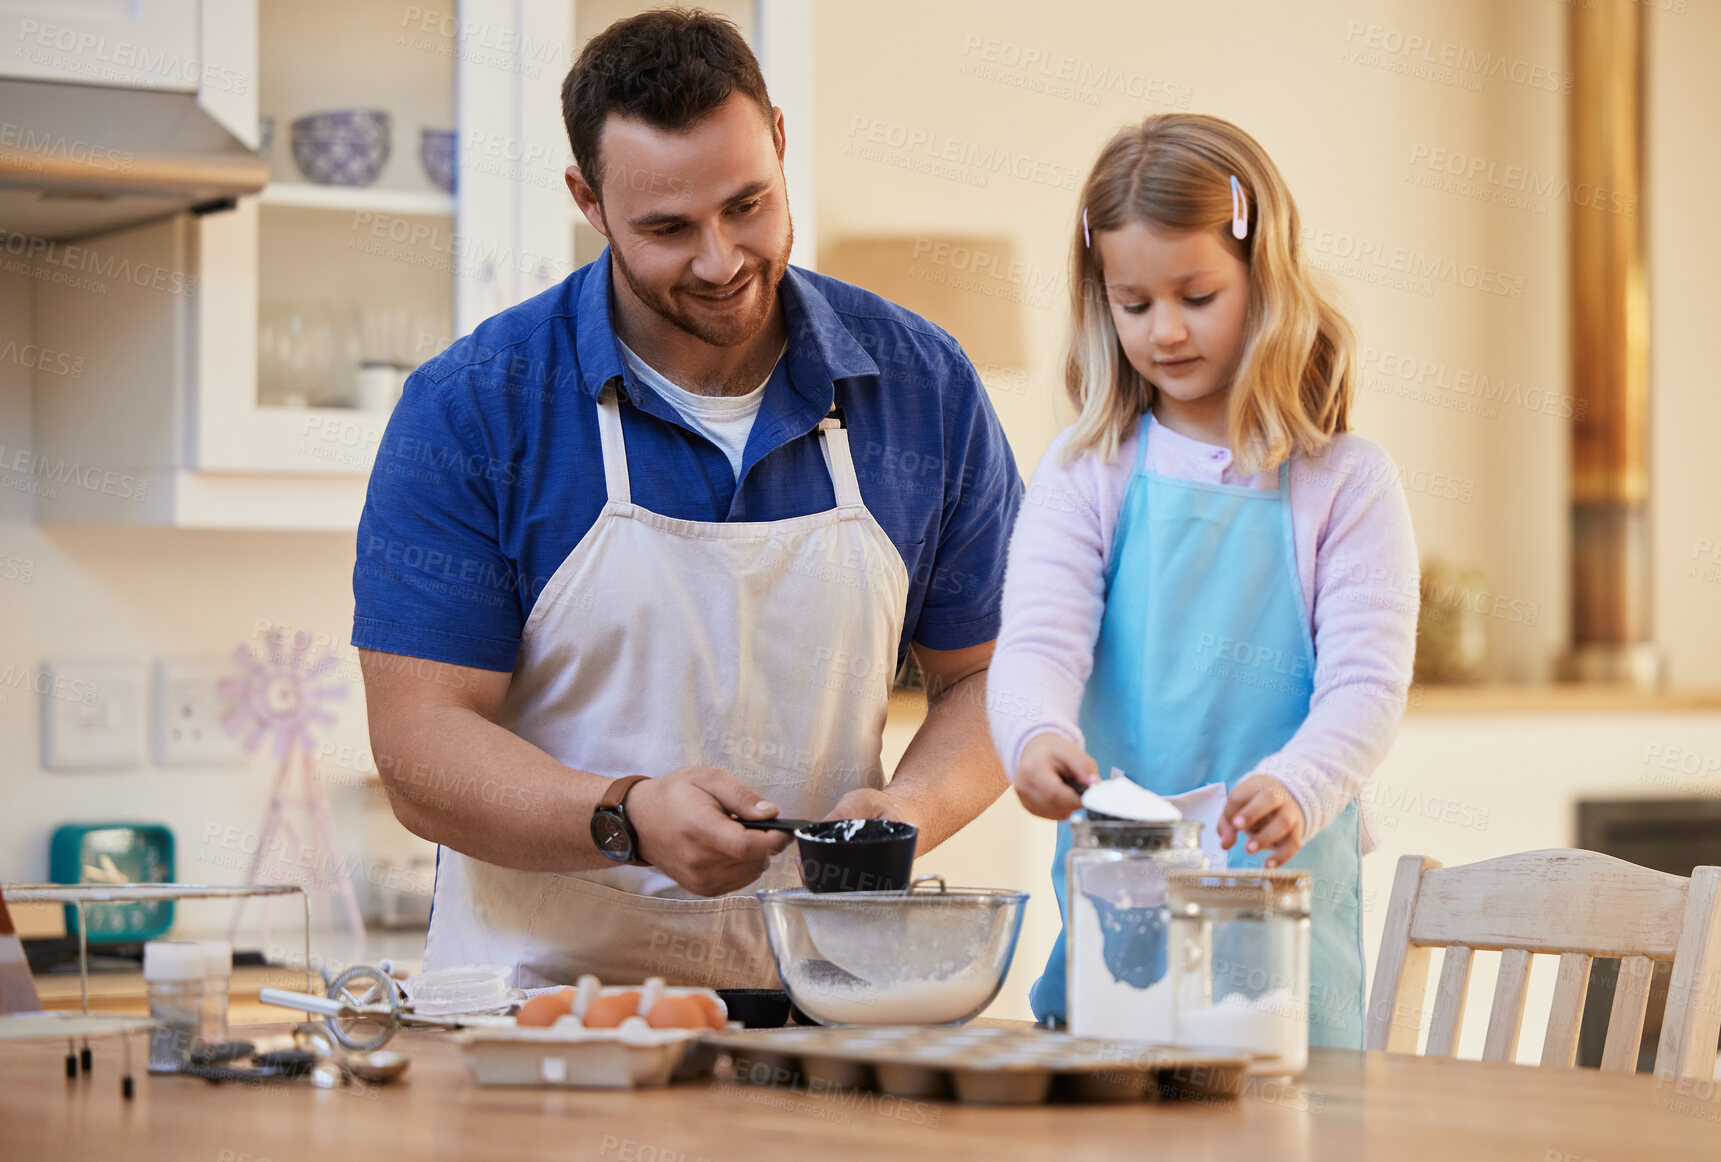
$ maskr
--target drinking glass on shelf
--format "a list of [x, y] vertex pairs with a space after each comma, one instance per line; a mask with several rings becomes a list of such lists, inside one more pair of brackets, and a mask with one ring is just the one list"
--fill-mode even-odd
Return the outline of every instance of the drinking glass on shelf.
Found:
[[265, 406], [308, 407], [309, 395], [305, 363], [305, 321], [296, 304], [264, 303], [259, 314], [259, 402]]

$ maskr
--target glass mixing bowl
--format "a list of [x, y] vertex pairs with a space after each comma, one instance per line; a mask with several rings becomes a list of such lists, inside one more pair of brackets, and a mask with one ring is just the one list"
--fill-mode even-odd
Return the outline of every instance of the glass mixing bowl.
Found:
[[778, 973], [792, 1000], [803, 1012], [824, 1025], [959, 1025], [977, 1016], [997, 994], [1009, 969], [1020, 931], [1027, 893], [985, 889], [946, 888], [936, 876], [901, 891], [814, 893], [800, 889], [757, 892]]

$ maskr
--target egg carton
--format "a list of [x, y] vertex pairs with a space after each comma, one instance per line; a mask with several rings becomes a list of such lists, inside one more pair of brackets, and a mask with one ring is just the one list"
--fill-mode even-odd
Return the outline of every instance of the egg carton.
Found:
[[713, 1034], [707, 1042], [729, 1056], [738, 1083], [801, 1086], [817, 1091], [877, 1090], [899, 1098], [954, 1100], [970, 1104], [1036, 1104], [1048, 1101], [1109, 1102], [1161, 1099], [1212, 1100], [1237, 1098], [1247, 1082], [1250, 1055], [1205, 1052], [1175, 1046], [1077, 1036], [1035, 1028], [992, 1026], [942, 1027], [938, 1026], [748, 1030]]
[[631, 1026], [590, 1030], [570, 1021], [546, 1027], [486, 1026], [464, 1030], [454, 1035], [477, 1082], [484, 1085], [572, 1087], [579, 1088], [631, 1088], [660, 1086], [711, 1074], [717, 1056], [706, 1031], [670, 1028], [654, 1029]]
[[[615, 1027], [586, 1027], [581, 1016], [569, 1013], [547, 1025], [521, 1026], [511, 1018], [484, 1022], [455, 1036], [478, 1083], [488, 1085], [623, 1088], [652, 1087], [709, 1075], [716, 1064], [717, 1052], [706, 1040], [709, 1028], [650, 1027], [645, 1017], [632, 1014]], [[640, 995], [640, 1007], [646, 1010], [663, 998], [697, 995], [712, 1000], [720, 1012], [726, 1012], [722, 999], [710, 989], [666, 985], [660, 977], [639, 986], [602, 986], [596, 977], [583, 977], [577, 989], [582, 1012], [599, 999], [631, 992]], [[558, 987], [528, 990], [533, 997], [562, 990]]]

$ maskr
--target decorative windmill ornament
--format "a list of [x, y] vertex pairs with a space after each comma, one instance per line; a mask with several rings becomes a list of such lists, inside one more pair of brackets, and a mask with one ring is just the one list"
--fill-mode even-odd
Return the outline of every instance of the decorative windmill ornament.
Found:
[[348, 690], [337, 681], [322, 681], [339, 663], [332, 651], [310, 661], [311, 636], [301, 631], [295, 635], [291, 651], [285, 650], [279, 634], [267, 638], [268, 658], [260, 658], [244, 645], [236, 647], [233, 657], [245, 676], [222, 680], [219, 689], [231, 708], [223, 723], [230, 734], [243, 734], [242, 743], [248, 751], [255, 751], [265, 735], [273, 735], [272, 751], [277, 760], [285, 760], [295, 744], [307, 755], [315, 748], [311, 725], [332, 726], [336, 719], [324, 704], [344, 700]]
[[[280, 849], [278, 838], [283, 835], [297, 851], [304, 852], [288, 809], [300, 811], [322, 857], [317, 871], [331, 894], [340, 896], [359, 952], [366, 932], [334, 823], [333, 813], [314, 761], [315, 730], [334, 725], [335, 716], [328, 706], [347, 697], [347, 687], [330, 676], [340, 661], [332, 651], [313, 656], [313, 637], [303, 630], [293, 634], [289, 645], [282, 630], [269, 632], [261, 656], [243, 643], [235, 648], [233, 658], [241, 673], [221, 681], [218, 688], [228, 708], [222, 725], [253, 753], [266, 741], [279, 765], [257, 847], [250, 859], [244, 884], [255, 884], [266, 857]], [[235, 910], [231, 934], [236, 937], [245, 901], [241, 900]], [[261, 939], [268, 945], [269, 924], [266, 910]]]

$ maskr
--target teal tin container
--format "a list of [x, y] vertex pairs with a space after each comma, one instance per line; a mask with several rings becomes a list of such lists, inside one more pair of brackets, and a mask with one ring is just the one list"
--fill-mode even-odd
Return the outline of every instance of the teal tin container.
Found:
[[[50, 878], [55, 884], [96, 885], [103, 883], [174, 883], [175, 845], [172, 832], [163, 824], [117, 823], [65, 824], [54, 830], [50, 848]], [[87, 904], [84, 908], [90, 944], [132, 943], [157, 939], [167, 934], [174, 920], [172, 900]], [[78, 935], [78, 914], [75, 906], [65, 906], [65, 925], [68, 936]]]

